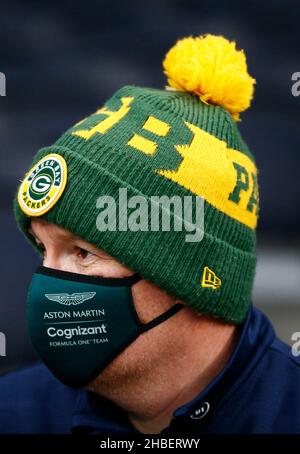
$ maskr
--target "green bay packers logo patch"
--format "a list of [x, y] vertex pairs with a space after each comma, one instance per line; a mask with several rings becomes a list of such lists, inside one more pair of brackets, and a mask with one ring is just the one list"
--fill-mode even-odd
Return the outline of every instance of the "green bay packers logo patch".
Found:
[[41, 216], [51, 209], [59, 199], [65, 189], [67, 178], [67, 166], [63, 157], [54, 153], [46, 156], [33, 166], [26, 175], [19, 189], [18, 196], [18, 202], [20, 207], [24, 213], [30, 216]]

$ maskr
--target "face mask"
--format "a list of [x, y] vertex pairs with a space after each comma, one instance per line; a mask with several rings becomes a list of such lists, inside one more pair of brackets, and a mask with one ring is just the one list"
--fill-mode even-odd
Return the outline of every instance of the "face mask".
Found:
[[185, 306], [177, 303], [164, 313], [145, 325], [140, 321], [132, 299], [131, 286], [141, 279], [137, 274], [124, 278], [103, 278], [72, 273], [40, 266], [33, 276], [28, 293], [28, 310], [27, 314], [30, 337], [34, 347], [41, 359], [58, 379], [69, 386], [76, 388], [84, 386], [89, 383], [130, 344], [140, 335], [166, 320]]

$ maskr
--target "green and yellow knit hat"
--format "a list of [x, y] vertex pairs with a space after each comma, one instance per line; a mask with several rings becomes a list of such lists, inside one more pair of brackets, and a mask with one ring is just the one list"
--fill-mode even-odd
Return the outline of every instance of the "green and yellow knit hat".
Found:
[[[257, 172], [254, 159], [240, 135], [236, 123], [240, 113], [250, 106], [255, 80], [248, 74], [244, 52], [236, 50], [236, 44], [218, 36], [207, 35], [182, 39], [168, 52], [163, 63], [165, 73], [168, 79], [168, 87], [164, 90], [126, 86], [117, 91], [103, 107], [68, 130], [52, 146], [39, 150], [34, 159], [33, 166], [22, 181], [15, 203], [15, 213], [18, 225], [33, 244], [33, 239], [28, 231], [31, 217], [41, 216], [46, 220], [63, 227], [97, 246], [170, 293], [175, 295], [197, 311], [210, 314], [230, 322], [239, 323], [244, 320], [250, 303], [256, 261], [255, 250], [255, 230], [258, 214]], [[147, 201], [153, 196], [200, 196], [204, 201], [204, 234], [201, 242], [185, 242], [186, 232], [182, 230], [120, 229], [99, 231], [96, 221], [100, 211], [96, 201], [102, 196], [108, 196], [118, 203], [120, 188], [126, 188], [128, 197], [143, 196]], [[177, 215], [171, 209], [171, 217]], [[119, 213], [125, 207], [119, 206]]]

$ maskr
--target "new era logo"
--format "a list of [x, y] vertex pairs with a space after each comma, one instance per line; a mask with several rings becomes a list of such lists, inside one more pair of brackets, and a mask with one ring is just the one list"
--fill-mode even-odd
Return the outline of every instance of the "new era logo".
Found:
[[208, 267], [206, 265], [203, 272], [201, 286], [205, 288], [211, 288], [215, 290], [221, 287], [222, 283], [221, 279], [216, 275], [214, 271], [213, 271]]

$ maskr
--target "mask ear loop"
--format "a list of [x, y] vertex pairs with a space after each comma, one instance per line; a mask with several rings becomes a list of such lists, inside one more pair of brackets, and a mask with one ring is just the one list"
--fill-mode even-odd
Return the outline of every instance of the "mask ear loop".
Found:
[[127, 289], [127, 293], [130, 304], [131, 309], [137, 324], [141, 333], [145, 332], [151, 329], [165, 321], [169, 318], [177, 313], [177, 312], [185, 307], [182, 303], [176, 303], [170, 308], [167, 311], [156, 317], [148, 323], [142, 323], [137, 313], [133, 300], [132, 291], [130, 287], [143, 278], [137, 273], [129, 277], [132, 279], [132, 283]]
[[172, 316], [176, 314], [177, 312], [185, 307], [182, 303], [177, 303], [172, 306], [172, 307], [162, 314], [155, 318], [151, 321], [145, 324], [141, 323], [141, 328], [142, 332], [148, 331], [149, 330], [155, 327], [168, 319]]

